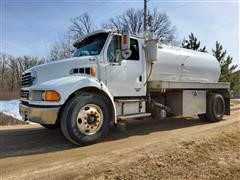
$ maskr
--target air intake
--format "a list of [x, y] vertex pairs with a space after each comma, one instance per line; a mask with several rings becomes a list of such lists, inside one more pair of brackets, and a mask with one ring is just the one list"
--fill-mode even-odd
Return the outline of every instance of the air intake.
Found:
[[24, 87], [28, 87], [32, 85], [33, 83], [33, 77], [31, 76], [31, 72], [26, 73], [22, 74], [21, 82], [21, 86]]

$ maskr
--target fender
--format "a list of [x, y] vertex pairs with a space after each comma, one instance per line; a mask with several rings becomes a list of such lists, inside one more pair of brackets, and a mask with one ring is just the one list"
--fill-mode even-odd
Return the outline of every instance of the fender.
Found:
[[99, 89], [99, 90], [104, 92], [108, 96], [111, 101], [114, 111], [114, 122], [116, 123], [117, 118], [116, 117], [116, 109], [112, 95], [105, 84], [102, 82], [98, 81], [98, 79], [92, 77], [86, 76], [81, 76], [71, 75], [73, 76], [69, 76], [51, 80], [42, 83], [37, 85], [37, 87], [33, 86], [29, 89], [32, 90], [54, 90], [58, 92], [61, 96], [61, 100], [58, 102], [32, 102], [34, 101], [28, 102], [32, 104], [51, 105], [63, 105], [69, 97], [70, 96], [75, 92], [81, 89], [88, 87], [93, 87]]

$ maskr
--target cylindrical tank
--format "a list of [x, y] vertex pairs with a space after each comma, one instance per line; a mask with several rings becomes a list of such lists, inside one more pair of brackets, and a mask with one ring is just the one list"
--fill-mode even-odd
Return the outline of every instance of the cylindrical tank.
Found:
[[169, 46], [165, 45], [161, 45], [158, 49], [158, 58], [156, 62], [155, 60], [152, 68], [152, 72], [149, 81], [166, 81], [189, 82], [196, 82], [213, 83], [218, 81], [220, 74], [220, 66], [216, 58], [209, 54], [186, 49], [182, 48]]

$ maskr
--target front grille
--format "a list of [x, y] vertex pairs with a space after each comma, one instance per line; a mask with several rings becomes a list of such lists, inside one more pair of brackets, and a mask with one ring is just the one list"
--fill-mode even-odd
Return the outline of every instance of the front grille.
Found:
[[29, 97], [29, 91], [25, 90], [21, 90], [20, 93], [20, 98], [23, 99], [28, 99]]
[[31, 75], [31, 72], [27, 72], [29, 73], [25, 73], [22, 75], [21, 82], [22, 87], [28, 87], [32, 85], [33, 83], [33, 79]]

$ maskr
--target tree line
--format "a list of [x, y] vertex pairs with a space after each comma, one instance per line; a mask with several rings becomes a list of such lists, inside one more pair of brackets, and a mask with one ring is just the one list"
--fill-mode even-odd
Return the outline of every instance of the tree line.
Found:
[[1, 53], [0, 54], [0, 85], [1, 83], [0, 90], [3, 91], [14, 91], [19, 89], [21, 85], [21, 76], [23, 72], [31, 67], [41, 64], [45, 63], [45, 59], [41, 58], [28, 56], [14, 57], [7, 54]]
[[[99, 28], [118, 29], [127, 28], [131, 34], [140, 35], [144, 32], [143, 27], [144, 22], [142, 9], [138, 9], [130, 8], [120, 15], [112, 18], [100, 26], [95, 25], [90, 15], [86, 13], [84, 13], [70, 20], [71, 23], [66, 33], [50, 48], [48, 57], [46, 58], [33, 57], [29, 56], [14, 57], [10, 55], [2, 53], [0, 55], [0, 77], [1, 83], [0, 90], [6, 90], [11, 91], [18, 90], [20, 86], [20, 81], [22, 72], [33, 66], [41, 64], [47, 61], [54, 61], [71, 57], [74, 50], [73, 43], [83, 36], [90, 33]], [[172, 23], [168, 15], [165, 13], [160, 12], [156, 9], [148, 10], [151, 18], [151, 26], [160, 42], [180, 46], [184, 48], [190, 49], [202, 52], [207, 52], [207, 48], [205, 46], [201, 47], [201, 43], [192, 32], [187, 39], [183, 39], [183, 41], [179, 42], [176, 34], [177, 28]], [[216, 44], [211, 53], [214, 55], [219, 62], [221, 67], [221, 76], [219, 81], [227, 81], [231, 83], [231, 89], [240, 94], [239, 81], [239, 73], [235, 72], [237, 65], [232, 65], [232, 58], [218, 41]]]

